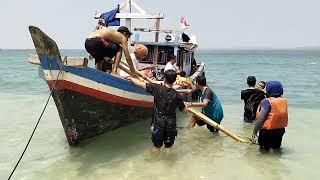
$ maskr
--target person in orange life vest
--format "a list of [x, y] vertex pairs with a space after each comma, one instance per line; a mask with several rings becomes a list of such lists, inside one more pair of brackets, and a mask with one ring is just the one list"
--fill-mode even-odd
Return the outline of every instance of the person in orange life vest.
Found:
[[282, 139], [285, 132], [285, 127], [287, 127], [288, 121], [288, 107], [286, 98], [282, 97], [283, 93], [283, 88], [281, 83], [277, 81], [268, 81], [266, 84], [266, 91], [268, 97], [261, 101], [257, 111], [256, 122], [253, 130], [252, 137], [254, 140], [257, 135], [258, 130], [259, 132], [258, 142], [261, 149], [269, 150], [271, 148], [275, 149], [279, 149], [281, 145]]

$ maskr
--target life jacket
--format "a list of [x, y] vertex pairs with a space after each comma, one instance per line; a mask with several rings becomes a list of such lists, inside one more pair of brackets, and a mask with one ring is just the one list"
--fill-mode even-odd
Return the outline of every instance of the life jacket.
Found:
[[[271, 109], [267, 117], [267, 118], [262, 127], [262, 129], [276, 129], [283, 128], [287, 127], [288, 123], [288, 110], [287, 112], [288, 107], [287, 103], [287, 99], [282, 97], [274, 98], [275, 97], [271, 97], [264, 100], [270, 101], [269, 102], [271, 106]], [[258, 108], [257, 115], [256, 117], [259, 117], [259, 112], [262, 102], [261, 102]]]

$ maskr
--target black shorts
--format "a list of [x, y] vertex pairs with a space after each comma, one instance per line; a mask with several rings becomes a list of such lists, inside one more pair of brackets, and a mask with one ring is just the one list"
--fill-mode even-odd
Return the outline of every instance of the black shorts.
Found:
[[100, 37], [95, 37], [93, 38], [87, 38], [85, 42], [85, 48], [88, 53], [95, 59], [95, 64], [96, 64], [101, 61], [104, 61], [103, 64], [103, 70], [112, 70], [112, 64], [109, 62], [105, 61], [104, 60], [105, 57], [107, 57], [111, 59], [115, 56], [119, 49], [118, 50], [118, 46], [113, 43], [108, 43], [108, 46], [104, 43]]
[[197, 119], [196, 123], [199, 127], [200, 126], [206, 125], [208, 130], [211, 132], [218, 132], [219, 130], [208, 124], [204, 121], [197, 117], [194, 117]]
[[282, 141], [282, 138], [285, 132], [285, 128], [282, 128], [278, 129], [272, 129], [270, 130], [262, 129], [259, 131], [259, 135], [258, 142], [260, 146], [261, 149], [269, 150], [271, 148], [275, 149], [279, 149], [281, 145]]
[[166, 129], [166, 130], [155, 127], [154, 127], [151, 132], [151, 139], [155, 147], [159, 148], [163, 146], [163, 143], [166, 148], [169, 148], [174, 144], [175, 138], [177, 135], [177, 130], [175, 129]]

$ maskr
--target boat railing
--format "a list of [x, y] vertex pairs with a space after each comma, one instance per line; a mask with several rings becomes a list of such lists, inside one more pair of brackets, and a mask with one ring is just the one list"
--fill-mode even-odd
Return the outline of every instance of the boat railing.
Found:
[[[88, 58], [84, 57], [73, 57], [65, 56], [67, 57], [62, 57], [62, 59], [65, 59], [64, 64], [65, 66], [82, 67], [87, 67], [88, 65]], [[38, 55], [34, 54], [29, 54], [27, 58], [28, 62], [35, 65], [39, 65], [41, 64]]]

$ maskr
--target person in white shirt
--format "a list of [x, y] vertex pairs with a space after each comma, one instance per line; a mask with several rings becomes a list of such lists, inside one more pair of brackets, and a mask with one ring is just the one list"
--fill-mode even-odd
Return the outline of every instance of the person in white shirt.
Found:
[[168, 55], [168, 59], [169, 61], [166, 65], [164, 69], [164, 72], [170, 69], [171, 69], [177, 72], [178, 70], [177, 66], [176, 65], [176, 56], [174, 55]]

